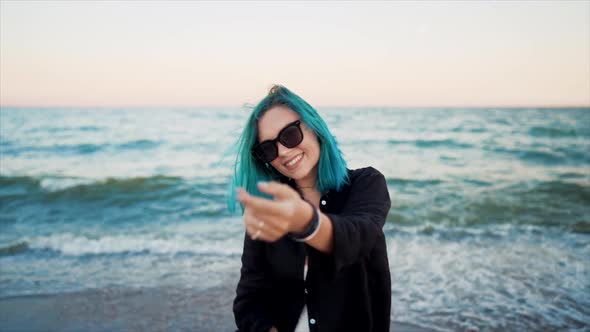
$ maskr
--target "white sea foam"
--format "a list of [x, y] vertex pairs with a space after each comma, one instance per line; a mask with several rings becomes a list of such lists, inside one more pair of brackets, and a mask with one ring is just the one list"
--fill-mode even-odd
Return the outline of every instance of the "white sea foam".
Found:
[[241, 238], [220, 240], [207, 240], [199, 236], [172, 235], [168, 236], [158, 236], [154, 234], [138, 235], [108, 235], [95, 238], [65, 233], [35, 237], [25, 239], [31, 249], [48, 250], [56, 251], [67, 256], [78, 256], [92, 254], [111, 254], [134, 253], [171, 254], [186, 253], [201, 255], [217, 255], [228, 256], [241, 254]]
[[81, 178], [57, 178], [51, 177], [53, 178], [45, 178], [41, 179], [40, 184], [41, 188], [46, 191], [52, 192], [59, 191], [81, 185], [86, 185], [95, 182], [93, 179]]
[[[444, 326], [450, 330], [463, 330], [460, 320], [449, 319], [449, 315], [459, 315], [483, 326], [499, 323], [489, 317], [507, 317], [526, 326], [520, 313], [525, 310], [538, 317], [552, 317], [552, 324], [567, 324], [566, 319], [583, 321], [583, 304], [588, 300], [580, 294], [580, 290], [587, 289], [590, 271], [586, 263], [587, 252], [574, 253], [560, 241], [551, 240], [540, 234], [531, 239], [531, 235], [514, 234], [504, 239], [485, 238], [480, 241], [440, 241], [433, 236], [411, 236], [400, 238], [390, 238], [387, 243], [393, 282], [393, 306], [398, 317], [403, 317], [403, 321], [420, 321], [429, 326]], [[546, 304], [548, 300], [567, 311], [563, 317], [552, 316], [554, 309]], [[569, 273], [564, 273], [564, 266], [569, 266]], [[484, 309], [489, 313], [483, 314]]]

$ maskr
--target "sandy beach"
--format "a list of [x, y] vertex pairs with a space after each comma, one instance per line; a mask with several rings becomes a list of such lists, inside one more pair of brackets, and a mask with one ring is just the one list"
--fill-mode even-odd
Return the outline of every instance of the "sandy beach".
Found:
[[[41, 295], [23, 296], [0, 299], [0, 330], [17, 332], [22, 331], [83, 331], [87, 332], [96, 331], [235, 331], [236, 327], [233, 319], [232, 304], [235, 289], [233, 284], [227, 283], [222, 286], [200, 291], [187, 288], [125, 289], [109, 289], [52, 295]], [[400, 332], [433, 332], [430, 330], [399, 322], [392, 322], [391, 331]]]

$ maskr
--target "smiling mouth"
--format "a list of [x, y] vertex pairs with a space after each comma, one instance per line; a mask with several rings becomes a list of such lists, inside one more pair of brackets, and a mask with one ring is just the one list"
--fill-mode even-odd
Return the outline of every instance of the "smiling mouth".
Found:
[[284, 166], [288, 167], [288, 168], [292, 167], [298, 163], [303, 157], [303, 153], [296, 156], [292, 159], [285, 163], [284, 162]]

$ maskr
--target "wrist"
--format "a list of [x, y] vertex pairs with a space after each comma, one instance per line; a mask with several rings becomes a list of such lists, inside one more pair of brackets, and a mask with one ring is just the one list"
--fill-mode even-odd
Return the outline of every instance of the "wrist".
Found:
[[296, 218], [298, 222], [290, 231], [290, 232], [295, 234], [302, 233], [308, 228], [313, 220], [312, 220], [314, 213], [314, 208], [312, 204], [305, 200], [301, 200], [299, 205], [297, 216]]
[[319, 230], [320, 226], [320, 215], [319, 209], [317, 209], [309, 202], [305, 201], [305, 203], [311, 207], [311, 218], [302, 220], [309, 220], [304, 228], [299, 232], [290, 232], [288, 235], [294, 240], [298, 242], [304, 242], [311, 239], [316, 235]]

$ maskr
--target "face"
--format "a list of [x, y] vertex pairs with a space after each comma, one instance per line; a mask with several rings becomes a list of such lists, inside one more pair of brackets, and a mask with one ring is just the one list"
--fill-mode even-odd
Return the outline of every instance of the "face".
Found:
[[[315, 180], [317, 173], [317, 165], [319, 160], [320, 148], [317, 137], [313, 131], [307, 127], [305, 123], [301, 122], [301, 129], [303, 133], [303, 139], [300, 144], [292, 148], [288, 148], [277, 141], [278, 157], [269, 163], [282, 174], [295, 180], [300, 185], [315, 185]], [[285, 106], [280, 105], [272, 108], [266, 111], [258, 123], [258, 138], [260, 142], [277, 138], [280, 131], [289, 124], [301, 118], [298, 114]]]

